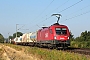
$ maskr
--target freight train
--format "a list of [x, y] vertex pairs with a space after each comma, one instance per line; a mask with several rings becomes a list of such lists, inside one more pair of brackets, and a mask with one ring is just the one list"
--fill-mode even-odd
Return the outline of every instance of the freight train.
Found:
[[57, 23], [55, 23], [52, 25], [48, 27], [42, 27], [42, 29], [40, 29], [36, 32], [34, 32], [27, 36], [29, 36], [29, 41], [27, 41], [27, 38], [26, 40], [24, 36], [24, 40], [23, 38], [20, 42], [16, 42], [17, 44], [28, 45], [36, 46], [43, 47], [56, 48], [62, 47], [66, 47], [70, 46], [70, 41], [69, 36], [70, 38], [70, 33], [68, 27], [66, 25], [62, 25], [58, 23], [60, 17], [59, 16]]

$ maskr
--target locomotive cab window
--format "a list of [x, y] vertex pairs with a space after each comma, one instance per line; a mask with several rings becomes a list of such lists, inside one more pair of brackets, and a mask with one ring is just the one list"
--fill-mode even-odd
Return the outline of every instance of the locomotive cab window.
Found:
[[66, 28], [56, 28], [56, 34], [59, 35], [67, 34], [67, 32]]

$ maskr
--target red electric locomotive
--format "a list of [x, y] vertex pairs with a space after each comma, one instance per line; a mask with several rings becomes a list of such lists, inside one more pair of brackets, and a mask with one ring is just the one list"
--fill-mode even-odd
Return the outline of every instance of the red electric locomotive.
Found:
[[[40, 46], [46, 46], [51, 48], [55, 48], [58, 47], [56, 48], [61, 47], [66, 47], [70, 46], [70, 38], [69, 40], [70, 35], [68, 27], [65, 25], [61, 25], [58, 23], [60, 16], [60, 14], [58, 14], [59, 15], [57, 23], [54, 24], [48, 27], [42, 27], [43, 29], [38, 30], [37, 35], [37, 44]], [[56, 14], [54, 14], [56, 15], [58, 15]]]

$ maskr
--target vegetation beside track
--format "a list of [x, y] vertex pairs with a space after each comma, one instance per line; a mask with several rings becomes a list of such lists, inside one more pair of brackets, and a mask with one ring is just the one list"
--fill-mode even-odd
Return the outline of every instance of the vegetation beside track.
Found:
[[57, 50], [54, 50], [44, 49], [36, 47], [22, 46], [10, 44], [3, 44], [9, 46], [19, 51], [23, 51], [22, 50], [27, 54], [32, 54], [34, 56], [38, 57], [39, 59], [48, 60], [87, 60], [90, 59], [86, 57], [86, 56], [74, 53], [66, 52], [59, 50], [61, 51]]
[[80, 42], [76, 41], [72, 41], [71, 44], [72, 47], [81, 48], [90, 48], [90, 41], [84, 41]]
[[83, 48], [90, 48], [90, 31], [84, 31], [86, 32], [82, 32], [80, 36], [75, 38], [73, 36], [71, 32], [71, 35], [70, 39], [71, 41], [71, 45], [72, 47]]

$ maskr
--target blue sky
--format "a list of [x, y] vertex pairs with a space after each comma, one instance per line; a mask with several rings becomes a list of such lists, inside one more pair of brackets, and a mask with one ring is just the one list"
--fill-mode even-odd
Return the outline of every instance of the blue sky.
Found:
[[[90, 0], [0, 0], [0, 32], [6, 39], [8, 36], [8, 32], [10, 36], [11, 35], [16, 32], [16, 28], [16, 24], [20, 24], [17, 27], [19, 30], [17, 30], [24, 33], [29, 32], [33, 32], [39, 29], [44, 25], [47, 26], [49, 26], [56, 22], [57, 18], [53, 16], [52, 18], [51, 16], [52, 14], [57, 13], [61, 14], [62, 16], [59, 22], [61, 24], [67, 25], [68, 26], [70, 31], [74, 34], [75, 37], [80, 36], [80, 33], [86, 30], [90, 31], [90, 26], [89, 28], [90, 24]], [[20, 27], [21, 29], [19, 29]], [[80, 3], [77, 3], [78, 2]], [[30, 30], [27, 30], [28, 29]]]

